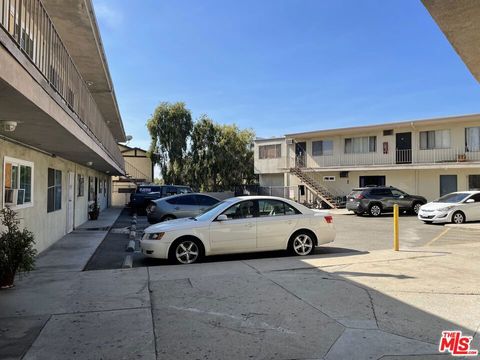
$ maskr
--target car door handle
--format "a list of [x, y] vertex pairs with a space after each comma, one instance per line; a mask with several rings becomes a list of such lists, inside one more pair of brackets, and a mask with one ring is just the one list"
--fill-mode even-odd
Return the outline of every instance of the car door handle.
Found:
[[175, 207], [174, 209], [176, 210], [180, 210], [180, 207]]

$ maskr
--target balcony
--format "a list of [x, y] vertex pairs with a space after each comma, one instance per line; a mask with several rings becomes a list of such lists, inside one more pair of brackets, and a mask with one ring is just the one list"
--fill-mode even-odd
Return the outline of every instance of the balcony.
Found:
[[420, 165], [449, 164], [457, 164], [480, 163], [480, 151], [472, 151], [468, 152], [461, 148], [450, 148], [448, 149], [414, 150], [397, 150], [388, 154], [376, 153], [348, 154], [343, 154], [327, 156], [313, 156], [291, 157], [289, 160], [289, 167], [295, 167], [315, 169], [344, 168], [359, 168], [368, 166], [389, 167], [394, 167]]
[[123, 168], [123, 159], [119, 150], [117, 144], [90, 91], [60, 38], [41, 1], [37, 0], [0, 0], [0, 27], [41, 74], [50, 88], [60, 96], [55, 100], [61, 102], [63, 106], [69, 109], [71, 114], [78, 119], [87, 133], [119, 166]]

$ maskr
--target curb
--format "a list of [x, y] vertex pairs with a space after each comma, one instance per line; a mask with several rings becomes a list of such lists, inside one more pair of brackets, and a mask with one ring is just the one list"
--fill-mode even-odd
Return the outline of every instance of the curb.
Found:
[[122, 266], [123, 269], [132, 268], [133, 264], [133, 260], [132, 255], [127, 255], [124, 260]]

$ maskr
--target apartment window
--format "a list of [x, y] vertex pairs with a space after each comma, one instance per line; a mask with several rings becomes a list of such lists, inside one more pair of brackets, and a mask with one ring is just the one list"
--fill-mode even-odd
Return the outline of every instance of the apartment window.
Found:
[[331, 182], [335, 181], [335, 176], [324, 176], [323, 179], [324, 182]]
[[28, 207], [33, 205], [33, 171], [34, 167], [32, 162], [6, 157], [4, 159], [4, 182], [3, 186], [4, 200], [4, 205], [18, 208], [19, 207]]
[[333, 141], [329, 140], [324, 140], [320, 141], [313, 141], [312, 144], [312, 156], [316, 156], [333, 155]]
[[61, 209], [62, 199], [62, 171], [51, 168], [48, 168], [48, 179], [47, 202], [47, 212], [51, 212], [56, 211]]
[[85, 182], [85, 178], [83, 175], [79, 174], [77, 174], [77, 195], [78, 197], [82, 197], [84, 196]]
[[468, 180], [469, 186], [469, 190], [480, 190], [480, 175], [469, 175]]
[[377, 148], [376, 144], [377, 136], [369, 136], [366, 137], [345, 138], [345, 144], [344, 151], [346, 154], [357, 153], [371, 153], [376, 152], [376, 148]]
[[466, 151], [480, 151], [480, 127], [469, 127], [471, 128], [466, 128], [465, 132], [466, 146]]
[[281, 156], [281, 144], [275, 144], [271, 145], [263, 145], [259, 146], [259, 159], [265, 159], [280, 158]]
[[433, 131], [420, 131], [420, 150], [435, 149], [439, 149], [450, 148], [450, 130], [437, 130]]

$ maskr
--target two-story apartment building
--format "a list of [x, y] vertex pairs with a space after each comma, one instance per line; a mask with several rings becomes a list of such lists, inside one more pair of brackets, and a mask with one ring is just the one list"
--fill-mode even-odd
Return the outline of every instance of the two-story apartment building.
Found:
[[124, 160], [116, 142], [125, 141], [125, 135], [91, 0], [0, 0], [0, 207], [9, 206], [18, 212], [23, 224], [35, 234], [37, 250], [42, 251], [64, 235], [87, 220], [89, 204], [97, 204], [103, 210], [111, 201], [111, 176], [124, 174]]
[[124, 206], [130, 202], [130, 195], [136, 188], [140, 184], [151, 184], [154, 180], [154, 164], [148, 155], [146, 150], [136, 147], [131, 147], [124, 144], [119, 144], [119, 147], [125, 162], [125, 176], [114, 176], [112, 179], [112, 206]]
[[480, 114], [462, 116], [392, 123], [290, 134], [282, 138], [270, 139], [259, 139], [255, 141], [255, 171], [259, 176], [261, 186], [283, 186], [295, 189], [289, 193], [300, 201], [305, 193], [304, 186], [316, 193], [315, 185], [333, 197], [341, 197], [347, 195], [354, 187], [373, 185], [389, 185], [398, 187], [409, 193], [422, 195], [431, 200], [450, 192], [459, 190], [480, 189]]

